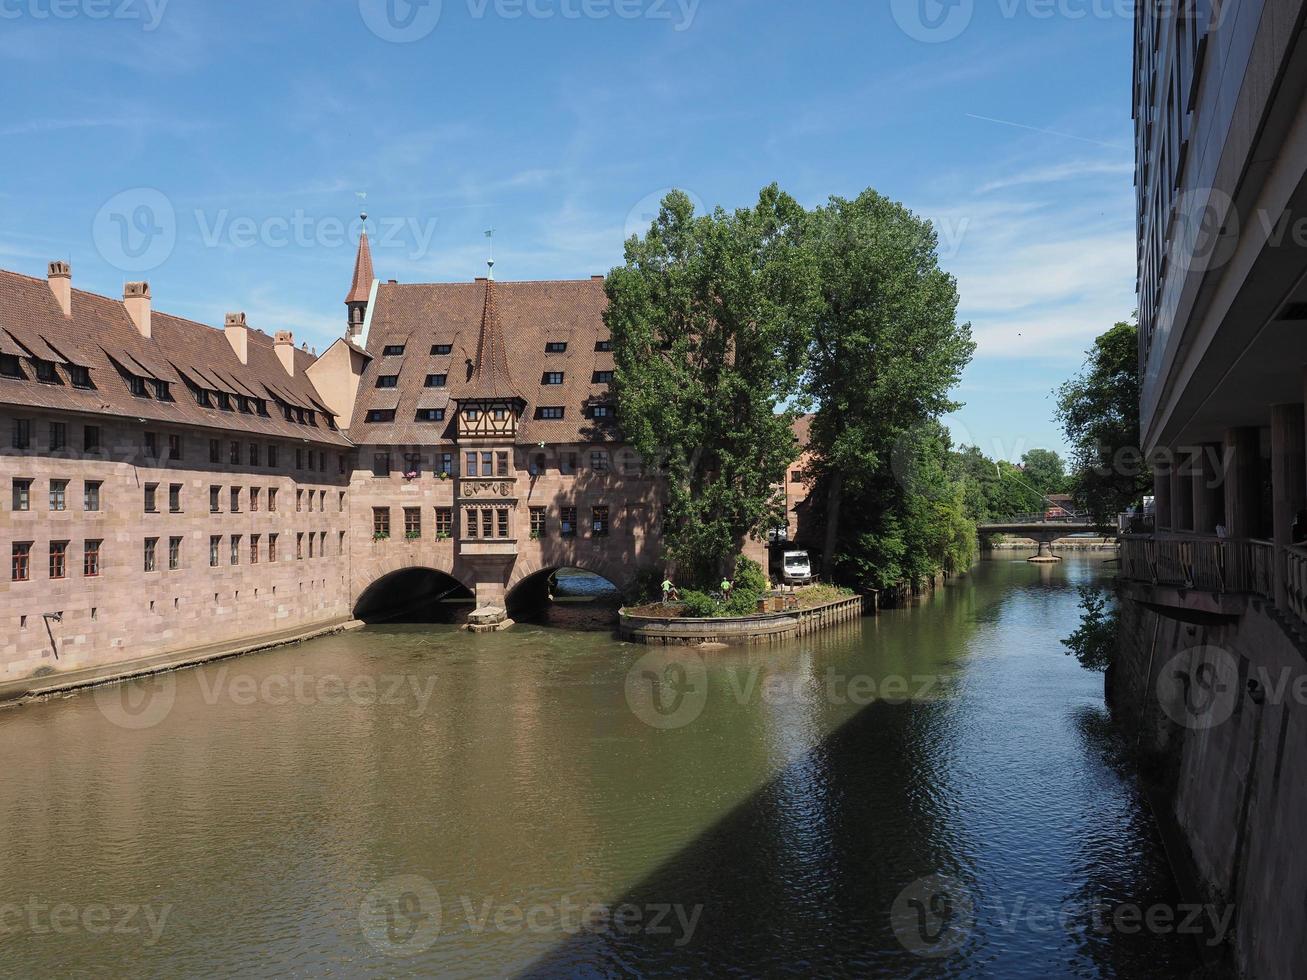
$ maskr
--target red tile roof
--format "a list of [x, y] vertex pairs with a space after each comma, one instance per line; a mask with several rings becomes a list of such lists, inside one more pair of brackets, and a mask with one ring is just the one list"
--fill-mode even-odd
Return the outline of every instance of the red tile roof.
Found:
[[[140, 418], [168, 424], [190, 425], [343, 446], [350, 440], [326, 425], [327, 410], [303, 371], [316, 359], [305, 350], [295, 351], [296, 376], [288, 376], [276, 354], [273, 339], [259, 330], [248, 329], [248, 364], [241, 364], [222, 330], [154, 311], [150, 340], [140, 336], [121, 301], [73, 289], [71, 316], [65, 318], [45, 280], [0, 270], [0, 347], [26, 357], [28, 353], [47, 360], [57, 348], [55, 360], [88, 369], [93, 388], [74, 387], [65, 368], [56, 385], [38, 382], [29, 362], [23, 364], [24, 378], [0, 377], [0, 404]], [[268, 400], [269, 417], [200, 406], [182, 381], [184, 377], [205, 388], [255, 396]], [[122, 371], [170, 382], [170, 400], [134, 396]], [[286, 421], [275, 400], [318, 413], [316, 426]]]
[[[372, 311], [367, 347], [373, 358], [362, 378], [350, 435], [356, 443], [423, 445], [450, 441], [455, 433], [452, 406], [442, 423], [416, 422], [417, 408], [440, 407], [438, 395], [451, 400], [478, 397], [476, 370], [487, 314], [487, 281], [426, 284], [381, 284]], [[558, 443], [612, 441], [619, 434], [613, 425], [585, 417], [585, 406], [610, 402], [609, 385], [592, 382], [595, 371], [613, 371], [613, 354], [595, 350], [598, 341], [610, 338], [602, 317], [607, 304], [603, 280], [496, 282], [493, 291], [493, 317], [500, 340], [486, 343], [497, 363], [493, 372], [527, 403], [518, 434], [518, 443]], [[399, 399], [394, 423], [366, 423], [369, 410], [387, 408], [397, 392]], [[566, 411], [563, 420], [536, 419], [537, 408], [560, 407]], [[447, 386], [436, 390], [424, 387], [429, 374], [447, 374]], [[377, 376], [398, 374], [396, 389], [376, 389]], [[390, 357], [382, 368], [382, 352], [386, 346], [405, 346], [403, 358]], [[543, 385], [545, 372], [562, 372], [563, 384]], [[548, 342], [566, 342], [566, 352], [545, 353]], [[434, 345], [450, 345], [450, 355], [431, 354]]]

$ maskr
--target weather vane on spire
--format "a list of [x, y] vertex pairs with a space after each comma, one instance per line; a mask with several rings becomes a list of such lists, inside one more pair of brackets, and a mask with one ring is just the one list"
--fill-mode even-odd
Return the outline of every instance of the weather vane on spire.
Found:
[[364, 192], [355, 192], [356, 195], [364, 205], [361, 211], [360, 216], [364, 226], [363, 230], [366, 232], [366, 222], [368, 218], [368, 213], [366, 209], [366, 204], [367, 192], [363, 191]]
[[494, 238], [495, 230], [492, 228], [485, 231], [485, 237], [490, 240], [488, 264], [490, 278], [493, 278], [495, 261], [494, 256]]

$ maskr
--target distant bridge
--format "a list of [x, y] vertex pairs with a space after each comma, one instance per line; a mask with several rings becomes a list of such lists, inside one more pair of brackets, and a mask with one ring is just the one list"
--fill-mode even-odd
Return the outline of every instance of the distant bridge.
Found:
[[1016, 515], [1009, 519], [980, 524], [977, 531], [983, 537], [995, 534], [1008, 534], [1018, 537], [1031, 539], [1038, 543], [1038, 552], [1028, 560], [1043, 563], [1061, 561], [1053, 552], [1052, 545], [1054, 541], [1077, 534], [1103, 532], [1104, 528], [1087, 513], [1070, 513], [1063, 510], [1057, 516], [1050, 516], [1050, 512], [1042, 512]]

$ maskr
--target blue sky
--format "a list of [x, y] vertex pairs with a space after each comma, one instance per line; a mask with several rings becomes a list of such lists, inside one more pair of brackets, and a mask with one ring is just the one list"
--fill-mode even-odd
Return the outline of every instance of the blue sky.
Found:
[[624, 235], [646, 224], [663, 190], [679, 186], [707, 205], [743, 206], [773, 180], [809, 206], [872, 186], [940, 224], [942, 264], [959, 279], [962, 319], [971, 320], [980, 349], [957, 395], [967, 406], [949, 420], [956, 438], [1010, 459], [1035, 446], [1061, 447], [1048, 392], [1079, 366], [1094, 335], [1135, 309], [1129, 104], [1131, 20], [1125, 0], [889, 0], [803, 3], [762, 0], [430, 0], [424, 7], [397, 0], [0, 0], [0, 84], [7, 110], [0, 122], [0, 267], [42, 276], [48, 259], [71, 258], [76, 286], [118, 296], [124, 279], [150, 279], [157, 307], [219, 326], [226, 311], [244, 310], [265, 331], [288, 329], [320, 350], [342, 331], [361, 193], [366, 193], [378, 276], [406, 281], [460, 280], [483, 274], [487, 228], [494, 227], [500, 279], [577, 278], [605, 272], [620, 260]]

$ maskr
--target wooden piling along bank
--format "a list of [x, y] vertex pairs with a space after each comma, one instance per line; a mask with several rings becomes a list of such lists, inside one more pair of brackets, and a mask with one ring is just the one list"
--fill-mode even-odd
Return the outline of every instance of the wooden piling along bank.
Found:
[[746, 645], [784, 641], [813, 634], [832, 627], [853, 622], [861, 618], [870, 605], [866, 597], [856, 596], [803, 610], [725, 618], [663, 618], [628, 615], [624, 610], [620, 615], [619, 630], [621, 638], [632, 642], [664, 646], [689, 646], [707, 644]]

